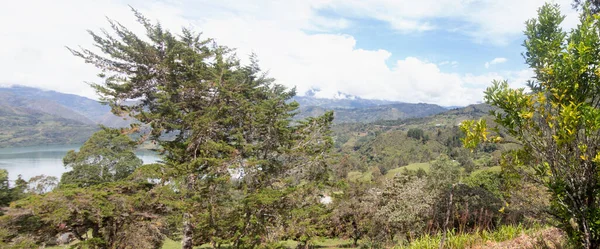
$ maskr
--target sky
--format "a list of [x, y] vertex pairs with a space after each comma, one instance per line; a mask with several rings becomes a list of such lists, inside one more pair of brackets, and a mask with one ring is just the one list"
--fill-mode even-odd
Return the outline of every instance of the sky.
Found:
[[[534, 75], [522, 58], [524, 21], [536, 17], [538, 8], [544, 4], [544, 0], [285, 0], [278, 1], [260, 0], [53, 0], [14, 0], [3, 2], [0, 15], [0, 86], [22, 85], [98, 98], [87, 83], [99, 81], [98, 70], [70, 54], [66, 47], [93, 48], [93, 42], [86, 30], [98, 31], [109, 28], [106, 18], [114, 19], [142, 35], [144, 30], [135, 20], [129, 6], [137, 9], [148, 18], [178, 34], [183, 26], [201, 33], [206, 38], [213, 38], [219, 44], [234, 48], [242, 61], [247, 62], [250, 54], [255, 53], [258, 57], [260, 66], [281, 84], [296, 88], [299, 96], [311, 90], [316, 92], [316, 97], [335, 98], [342, 93], [369, 99], [380, 99], [414, 103], [430, 103], [448, 106], [461, 106], [481, 102], [484, 90], [494, 80], [507, 80], [512, 87], [521, 87]], [[550, 1], [559, 4], [566, 18], [563, 25], [567, 30], [576, 26], [578, 15], [571, 7], [571, 0]]]

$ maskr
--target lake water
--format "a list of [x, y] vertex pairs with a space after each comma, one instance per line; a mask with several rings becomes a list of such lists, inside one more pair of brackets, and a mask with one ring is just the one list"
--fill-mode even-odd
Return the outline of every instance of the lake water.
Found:
[[[40, 146], [9, 148], [0, 148], [0, 169], [7, 169], [8, 171], [10, 180], [15, 180], [19, 174], [26, 180], [34, 176], [43, 174], [46, 175], [60, 177], [67, 169], [63, 166], [62, 159], [69, 150], [78, 150], [81, 145], [49, 145], [47, 146]], [[145, 164], [155, 162], [159, 160], [158, 156], [154, 152], [145, 150], [135, 151], [138, 156]]]

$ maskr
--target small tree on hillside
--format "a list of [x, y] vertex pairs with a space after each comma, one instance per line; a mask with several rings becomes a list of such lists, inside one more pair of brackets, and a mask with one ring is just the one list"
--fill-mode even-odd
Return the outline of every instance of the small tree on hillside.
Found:
[[49, 192], [53, 190], [58, 184], [58, 178], [53, 176], [42, 175], [38, 175], [31, 178], [28, 182], [28, 190], [26, 190], [30, 193], [37, 194], [41, 194]]
[[5, 169], [0, 169], [0, 207], [3, 207], [8, 205], [12, 199], [11, 196], [11, 192], [9, 182], [9, 175], [7, 170]]
[[142, 165], [142, 160], [137, 157], [134, 152], [136, 145], [128, 136], [123, 134], [118, 130], [105, 127], [91, 136], [82, 146], [77, 153], [73, 150], [69, 151], [63, 159], [65, 167], [73, 169], [62, 175], [61, 184], [75, 184], [81, 187], [85, 187], [101, 183], [118, 181], [127, 177], [137, 168]]
[[347, 237], [353, 240], [353, 246], [357, 248], [359, 240], [369, 236], [369, 230], [378, 230], [380, 227], [373, 227], [374, 221], [374, 214], [373, 210], [377, 209], [377, 205], [380, 195], [375, 194], [376, 191], [369, 184], [349, 182], [347, 187], [344, 188], [344, 193], [334, 199], [334, 205], [333, 212], [331, 216], [331, 220], [332, 234], [343, 237]]
[[[521, 174], [526, 175], [544, 185], [552, 194], [551, 207], [552, 213], [558, 220], [562, 229], [567, 232], [573, 243], [582, 248], [596, 248], [600, 246], [600, 113], [600, 16], [591, 14], [586, 10], [581, 16], [581, 23], [568, 34], [561, 29], [560, 25], [564, 18], [560, 13], [558, 6], [546, 4], [540, 9], [538, 18], [527, 22], [524, 58], [535, 73], [535, 78], [528, 83], [529, 93], [524, 88], [511, 89], [506, 81], [496, 81], [485, 92], [485, 101], [501, 110], [494, 113], [496, 123], [500, 125], [523, 145], [522, 152], [509, 154], [516, 156], [511, 160], [520, 170]], [[501, 137], [489, 137], [485, 120], [464, 122], [461, 128], [466, 134], [464, 145], [474, 149], [481, 141], [501, 141]]]
[[395, 236], [400, 236], [410, 242], [425, 231], [429, 220], [435, 197], [426, 186], [427, 182], [425, 178], [419, 178], [408, 175], [397, 175], [392, 180], [388, 181], [379, 200], [380, 204], [377, 208], [374, 219], [381, 220], [382, 227], [375, 227], [372, 229], [379, 229], [387, 232], [388, 242], [394, 242]]
[[415, 139], [420, 140], [424, 138], [425, 136], [424, 131], [421, 129], [416, 128], [412, 128], [407, 131], [407, 136]]

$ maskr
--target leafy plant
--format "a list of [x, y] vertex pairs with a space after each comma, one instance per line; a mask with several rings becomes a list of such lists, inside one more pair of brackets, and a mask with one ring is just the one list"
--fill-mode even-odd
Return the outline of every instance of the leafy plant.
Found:
[[[524, 55], [526, 62], [535, 72], [535, 78], [528, 83], [529, 92], [523, 88], [511, 89], [506, 81], [494, 81], [492, 86], [485, 91], [485, 102], [500, 109], [493, 113], [497, 124], [523, 145], [521, 152], [507, 154], [514, 156], [509, 166], [514, 168], [523, 175], [543, 185], [552, 193], [551, 212], [560, 221], [560, 226], [568, 235], [574, 245], [583, 248], [600, 248], [600, 224], [597, 219], [600, 215], [600, 118], [600, 65], [600, 38], [597, 34], [600, 30], [600, 16], [591, 14], [587, 9], [581, 14], [580, 23], [577, 28], [568, 33], [563, 31], [560, 25], [564, 19], [557, 5], [546, 4], [538, 10], [538, 19], [528, 20], [525, 34], [527, 38], [523, 44], [526, 49]], [[481, 142], [500, 142], [504, 139], [500, 136], [490, 136], [484, 119], [477, 121], [466, 121], [460, 127], [467, 134], [463, 141], [466, 146], [473, 149]]]

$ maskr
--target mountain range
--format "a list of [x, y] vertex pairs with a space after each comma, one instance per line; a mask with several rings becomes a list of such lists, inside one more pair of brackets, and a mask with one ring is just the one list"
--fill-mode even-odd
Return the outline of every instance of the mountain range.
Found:
[[[100, 125], [111, 127], [126, 127], [132, 122], [112, 114], [109, 107], [89, 98], [76, 95], [44, 90], [36, 88], [21, 86], [0, 88], [0, 147], [54, 144], [83, 143]], [[325, 98], [318, 98], [313, 95], [308, 94], [304, 96], [296, 96], [293, 100], [301, 104], [297, 118], [320, 115], [329, 110], [334, 110], [335, 123], [365, 123], [383, 120], [398, 120], [425, 117], [445, 112], [449, 109], [437, 105], [420, 103], [416, 104], [395, 101], [363, 99], [355, 96], [341, 94], [342, 98], [329, 99]]]

